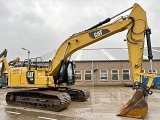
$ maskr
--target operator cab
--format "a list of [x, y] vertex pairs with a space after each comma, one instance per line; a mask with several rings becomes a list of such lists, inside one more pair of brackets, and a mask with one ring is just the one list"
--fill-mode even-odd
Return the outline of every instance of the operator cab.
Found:
[[62, 61], [61, 60], [61, 65], [58, 73], [57, 76], [54, 77], [55, 83], [56, 84], [67, 83], [67, 85], [74, 85], [75, 83], [75, 75], [74, 71], [75, 65], [73, 61], [64, 61], [66, 62]]

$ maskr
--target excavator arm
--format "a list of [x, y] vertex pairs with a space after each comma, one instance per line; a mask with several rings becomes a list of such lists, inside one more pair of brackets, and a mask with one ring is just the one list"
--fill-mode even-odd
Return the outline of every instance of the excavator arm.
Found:
[[7, 74], [6, 71], [8, 71], [8, 64], [6, 58], [7, 54], [7, 50], [5, 48], [4, 50], [0, 55], [0, 63], [2, 63], [0, 69], [0, 87], [6, 87], [8, 82], [7, 78]]
[[8, 72], [8, 67], [9, 69], [8, 64], [6, 57], [7, 55], [7, 50], [5, 48], [4, 50], [0, 55], [0, 64], [2, 61], [2, 67], [0, 68], [1, 76], [6, 69]]
[[[52, 76], [57, 76], [57, 74], [61, 69], [63, 65], [72, 54], [76, 51], [82, 48], [92, 44], [108, 37], [117, 33], [121, 32], [125, 30], [129, 30], [128, 31], [126, 38], [128, 47], [129, 60], [131, 64], [133, 73], [134, 85], [133, 89], [136, 89], [136, 92], [132, 98], [120, 111], [117, 115], [131, 117], [141, 118], [147, 113], [148, 107], [148, 106], [144, 99], [147, 95], [153, 93], [150, 91], [150, 87], [154, 77], [155, 77], [155, 74], [147, 74], [141, 73], [142, 67], [143, 57], [144, 45], [144, 41], [145, 35], [146, 35], [148, 46], [149, 58], [151, 62], [153, 57], [152, 54], [151, 49], [150, 38], [149, 34], [150, 30], [147, 23], [146, 12], [136, 3], [135, 2], [134, 6], [124, 11], [126, 11], [132, 8], [132, 10], [129, 16], [123, 16], [118, 19], [112, 23], [106, 25], [102, 25], [108, 22], [113, 18], [116, 16], [109, 18], [92, 27], [87, 30], [74, 34], [62, 43], [62, 44], [57, 51], [57, 52], [51, 63], [52, 63], [47, 74], [47, 75]], [[146, 86], [141, 83], [141, 78], [140, 80], [141, 75], [147, 76], [151, 78], [150, 79], [147, 85], [148, 86]], [[57, 83], [64, 83], [67, 81], [63, 80], [60, 80], [61, 81]], [[59, 81], [59, 79], [55, 78], [54, 80]]]
[[8, 63], [6, 56], [7, 58], [7, 51], [5, 48], [4, 50], [0, 55], [0, 64], [2, 61], [2, 68], [1, 66], [0, 71], [2, 76], [3, 72], [7, 70], [8, 73], [9, 69], [9, 66], [14, 66], [15, 63], [20, 61], [20, 59], [21, 58], [17, 57], [13, 60]]

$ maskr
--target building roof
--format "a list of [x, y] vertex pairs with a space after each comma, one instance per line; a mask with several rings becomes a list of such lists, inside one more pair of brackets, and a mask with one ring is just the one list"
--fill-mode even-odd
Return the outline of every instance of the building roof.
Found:
[[[128, 49], [126, 48], [100, 48], [98, 49], [82, 49], [77, 51], [71, 56], [71, 60], [78, 61], [116, 61], [129, 60], [128, 55]], [[154, 60], [160, 60], [160, 47], [152, 47], [153, 59]], [[148, 51], [146, 47], [144, 50], [144, 54], [143, 56], [144, 60], [148, 59]], [[51, 56], [53, 56], [53, 51], [51, 55], [48, 60], [53, 58]], [[45, 60], [47, 57], [48, 56], [45, 56]], [[42, 59], [44, 60], [43, 57]], [[49, 54], [48, 55], [49, 57]]]

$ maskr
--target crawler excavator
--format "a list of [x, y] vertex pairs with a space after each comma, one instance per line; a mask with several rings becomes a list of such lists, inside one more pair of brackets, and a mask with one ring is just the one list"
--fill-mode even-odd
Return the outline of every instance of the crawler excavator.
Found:
[[0, 88], [8, 86], [7, 85], [7, 77], [5, 71], [7, 70], [4, 68], [8, 68], [6, 67], [8, 66], [4, 65], [4, 59], [7, 55], [7, 50], [5, 49], [0, 55], [0, 63], [2, 63], [0, 70]]
[[[132, 67], [134, 82], [133, 89], [135, 90], [135, 94], [133, 96], [120, 110], [117, 114], [119, 116], [142, 118], [145, 116], [148, 110], [148, 105], [145, 99], [148, 95], [152, 94], [150, 87], [155, 76], [155, 74], [149, 74], [141, 73], [143, 59], [144, 41], [146, 35], [149, 56], [148, 54], [151, 65], [153, 57], [152, 55], [150, 37], [151, 31], [148, 26], [147, 22], [146, 13], [143, 9], [139, 4], [135, 3], [133, 6], [114, 16], [103, 21], [84, 31], [74, 34], [62, 43], [51, 62], [51, 64], [48, 68], [39, 65], [35, 63], [29, 62], [18, 67], [14, 67], [9, 70], [8, 75], [9, 76], [8, 83], [9, 87], [17, 87], [34, 88], [27, 90], [20, 90], [7, 93], [6, 97], [6, 101], [9, 105], [24, 106], [47, 109], [47, 110], [60, 111], [68, 107], [71, 101], [84, 101], [88, 99], [89, 95], [89, 91], [87, 90], [72, 89], [72, 88], [68, 86], [75, 84], [74, 67], [74, 63], [70, 60], [70, 56], [76, 51], [82, 48], [99, 41], [110, 36], [123, 31], [128, 30], [126, 37], [127, 45], [128, 47], [129, 61]], [[147, 85], [142, 84], [140, 78], [141, 75], [146, 76], [150, 78]], [[127, 16], [119, 17], [118, 16], [131, 9], [131, 13]], [[106, 24], [106, 23], [111, 21], [112, 19], [118, 17], [119, 18], [112, 23]]]
[[21, 60], [19, 59], [21, 58], [17, 57], [13, 60], [8, 63], [6, 58], [7, 56], [7, 51], [5, 48], [4, 50], [0, 55], [0, 63], [2, 63], [0, 70], [0, 87], [7, 87], [8, 85], [8, 73], [9, 69], [15, 65], [15, 64]]

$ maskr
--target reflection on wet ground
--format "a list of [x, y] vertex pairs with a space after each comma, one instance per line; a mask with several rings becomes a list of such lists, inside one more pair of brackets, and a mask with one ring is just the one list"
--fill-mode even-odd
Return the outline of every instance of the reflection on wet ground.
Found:
[[0, 106], [0, 111], [1, 115], [0, 119], [3, 120], [46, 120], [44, 119], [49, 120], [85, 120], [83, 119], [73, 117], [63, 116], [64, 115], [49, 114], [38, 111], [36, 113], [36, 110], [22, 109], [24, 108], [19, 109], [13, 108], [9, 108], [5, 106], [1, 105]]
[[[102, 86], [100, 87], [86, 87], [90, 90], [91, 96], [87, 101], [83, 102], [71, 102], [71, 105], [66, 109], [60, 112], [56, 112], [40, 110], [22, 107], [18, 107], [8, 106], [5, 101], [5, 96], [8, 91], [12, 91], [13, 89], [12, 88], [8, 88], [0, 89], [0, 111], [1, 117], [0, 115], [0, 120], [138, 120], [134, 118], [128, 118], [124, 117], [116, 116], [116, 114], [121, 107], [131, 98], [134, 93], [134, 91], [129, 87], [117, 86], [119, 87], [109, 86]], [[159, 120], [160, 116], [160, 103], [159, 105], [160, 97], [160, 90], [155, 90], [154, 88], [153, 92], [154, 92], [152, 95], [148, 96], [147, 101], [149, 108], [148, 114], [142, 119], [145, 120]], [[82, 89], [84, 87], [77, 87]]]

